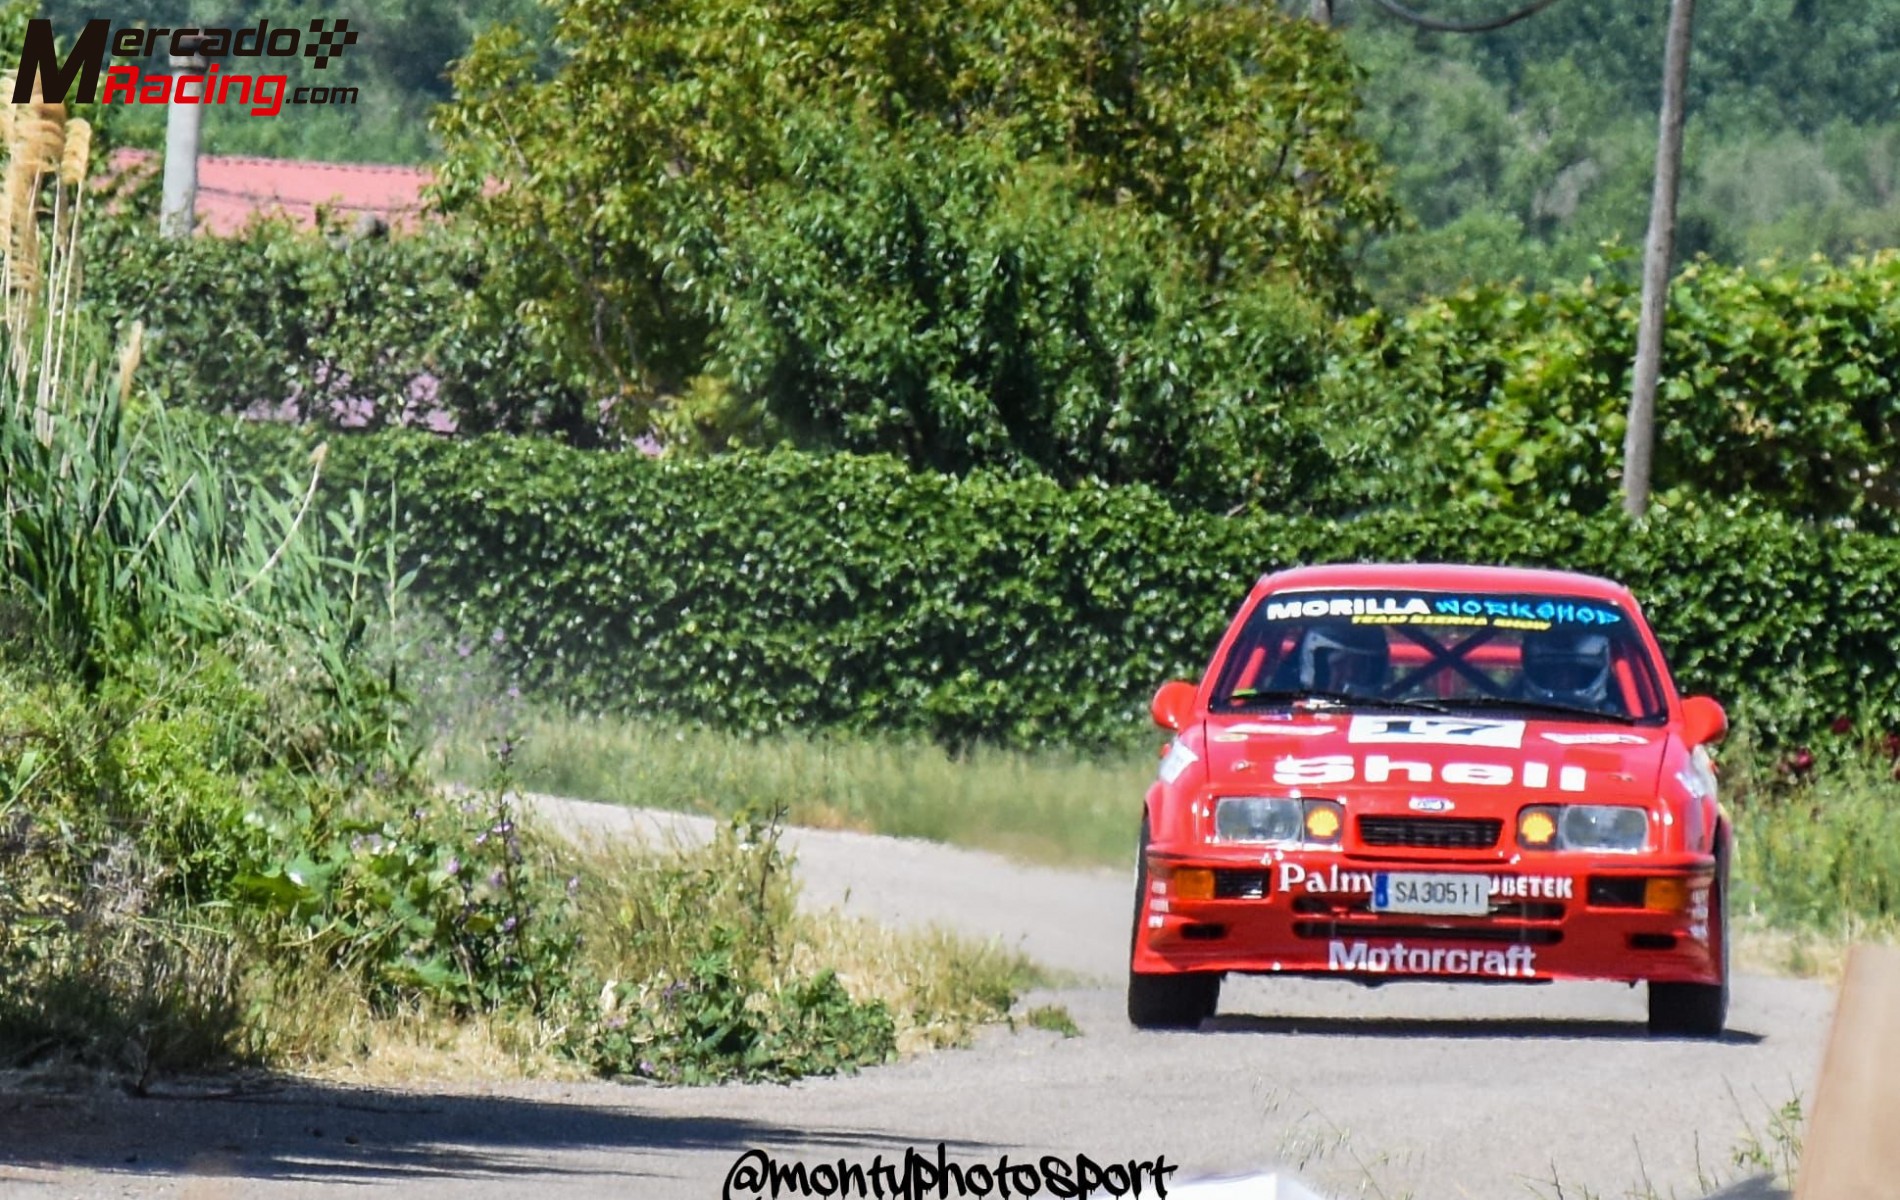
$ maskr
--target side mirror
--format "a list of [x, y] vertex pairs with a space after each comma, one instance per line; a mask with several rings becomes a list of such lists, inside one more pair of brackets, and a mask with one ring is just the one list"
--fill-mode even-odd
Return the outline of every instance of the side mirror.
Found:
[[1719, 741], [1724, 737], [1728, 727], [1728, 722], [1725, 711], [1719, 703], [1710, 697], [1697, 695], [1684, 698], [1682, 702], [1683, 720], [1682, 734], [1685, 741], [1691, 748]]
[[1196, 706], [1198, 687], [1192, 683], [1177, 680], [1164, 683], [1157, 692], [1151, 704], [1151, 712], [1153, 719], [1158, 726], [1179, 733], [1193, 721]]

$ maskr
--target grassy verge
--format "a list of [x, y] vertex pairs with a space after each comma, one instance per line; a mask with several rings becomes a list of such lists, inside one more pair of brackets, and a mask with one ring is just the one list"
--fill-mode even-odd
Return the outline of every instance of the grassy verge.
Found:
[[1735, 901], [1745, 954], [1769, 969], [1839, 979], [1847, 946], [1857, 941], [1900, 941], [1900, 745], [1890, 736], [1867, 740], [1846, 732], [1814, 746], [1770, 754], [1740, 736], [1721, 754], [1723, 797], [1736, 823]]
[[[955, 758], [929, 744], [803, 735], [750, 739], [699, 729], [541, 714], [513, 720], [525, 731], [518, 754], [525, 784], [538, 791], [636, 806], [727, 814], [752, 806], [782, 804], [792, 823], [933, 839], [1054, 865], [1122, 865], [1130, 854], [1141, 795], [1153, 777], [1154, 760], [1141, 752], [1104, 757], [980, 750]], [[1745, 966], [1801, 975], [1838, 976], [1848, 943], [1900, 938], [1900, 782], [1892, 745], [1840, 737], [1831, 745], [1771, 755], [1741, 733], [1721, 750], [1724, 796], [1736, 823], [1735, 906], [1740, 958]], [[447, 780], [471, 781], [480, 770], [479, 719], [454, 724], [431, 752], [430, 765]]]
[[[976, 1025], [1001, 1018], [1035, 976], [1021, 957], [936, 932], [901, 934], [844, 917], [800, 915], [778, 839], [779, 814], [742, 813], [709, 845], [688, 849], [587, 848], [538, 830], [515, 809], [505, 761], [479, 791], [448, 798], [419, 785], [388, 757], [347, 755], [322, 768], [312, 764], [328, 709], [277, 655], [241, 662], [206, 650], [188, 666], [164, 658], [95, 688], [0, 660], [0, 1069], [104, 1069], [140, 1085], [175, 1071], [252, 1065], [389, 1081], [433, 1075], [589, 1074], [688, 1083], [834, 1072], [965, 1039]], [[292, 762], [270, 736], [295, 740], [305, 756]]]
[[428, 1078], [641, 1077], [666, 1082], [708, 1082], [730, 1078], [788, 1078], [966, 1042], [977, 1026], [1004, 1018], [1018, 994], [1040, 980], [1022, 956], [938, 931], [900, 932], [836, 914], [806, 915], [794, 910], [794, 882], [777, 852], [773, 827], [740, 824], [708, 845], [683, 850], [573, 845], [555, 836], [530, 834], [531, 854], [562, 863], [577, 947], [562, 968], [569, 995], [540, 1014], [518, 1007], [472, 1012], [457, 1019], [428, 1004], [375, 1005], [322, 972], [291, 969], [260, 976], [252, 986], [253, 1037], [270, 1062], [319, 1077], [398, 1085]]
[[[927, 742], [796, 735], [749, 740], [705, 730], [600, 719], [568, 719], [539, 715], [523, 718], [517, 761], [525, 785], [536, 791], [619, 804], [726, 815], [748, 808], [783, 806], [793, 824], [915, 837], [992, 850], [1030, 861], [1068, 865], [1126, 862], [1132, 852], [1142, 796], [1154, 774], [1155, 759], [1137, 754], [1100, 759], [1056, 752], [1033, 754], [980, 748], [956, 759]], [[478, 782], [483, 768], [479, 720], [438, 742], [429, 761], [442, 779], [467, 784]]]

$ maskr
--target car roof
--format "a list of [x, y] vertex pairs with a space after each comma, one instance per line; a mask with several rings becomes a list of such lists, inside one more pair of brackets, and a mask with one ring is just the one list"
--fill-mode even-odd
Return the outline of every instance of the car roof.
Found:
[[1426, 563], [1346, 563], [1298, 567], [1269, 574], [1259, 580], [1255, 591], [1272, 592], [1313, 589], [1367, 587], [1403, 590], [1499, 592], [1560, 595], [1603, 600], [1635, 606], [1634, 598], [1626, 587], [1601, 577], [1559, 570], [1460, 564]]

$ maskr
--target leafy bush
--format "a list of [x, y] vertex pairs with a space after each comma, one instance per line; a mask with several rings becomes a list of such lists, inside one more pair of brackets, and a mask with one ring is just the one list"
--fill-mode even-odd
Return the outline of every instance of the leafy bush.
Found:
[[832, 970], [794, 982], [775, 992], [762, 993], [724, 949], [714, 949], [693, 960], [678, 980], [651, 979], [634, 988], [615, 984], [603, 1015], [577, 1050], [598, 1073], [692, 1084], [737, 1079], [788, 1080], [811, 1074], [829, 1074], [883, 1061], [896, 1051], [896, 1028], [882, 1001], [855, 1002]]
[[922, 131], [896, 136], [866, 124], [793, 131], [797, 154], [829, 165], [822, 175], [765, 188], [688, 242], [699, 302], [722, 317], [710, 333], [711, 367], [737, 405], [766, 428], [796, 435], [797, 445], [892, 453], [916, 467], [960, 473], [980, 467], [1110, 483], [1146, 482], [1193, 503], [1217, 507], [1285, 502], [1317, 461], [1317, 439], [1292, 403], [1323, 365], [1322, 313], [1287, 286], [1211, 287], [1164, 220], [1079, 200], [1073, 171], [1016, 162], [990, 145]]
[[273, 853], [233, 880], [230, 892], [281, 927], [279, 935], [362, 980], [365, 994], [376, 1005], [419, 999], [456, 1014], [518, 1006], [535, 1013], [550, 1011], [566, 1000], [571, 987], [568, 964], [577, 937], [554, 853], [523, 838], [514, 801], [498, 788], [475, 799], [446, 804], [415, 795], [406, 808], [386, 801], [332, 814], [298, 828], [296, 813], [274, 830]]
[[[340, 1021], [417, 1016], [443, 1024], [491, 1014], [526, 1022], [536, 1040], [603, 1072], [695, 1083], [733, 1077], [782, 1078], [847, 1069], [889, 1058], [900, 1036], [946, 1041], [1008, 1009], [1021, 967], [952, 943], [923, 941], [893, 953], [880, 930], [839, 931], [794, 914], [792, 880], [772, 821], [744, 820], [707, 848], [670, 854], [586, 852], [527, 827], [504, 769], [480, 792], [444, 798], [372, 774], [257, 765], [230, 772], [275, 709], [236, 662], [190, 668], [148, 665], [137, 709], [0, 662], [0, 1066], [66, 1059], [109, 1067], [140, 1085], [157, 1073], [355, 1047], [334, 1036]], [[298, 994], [321, 978], [321, 1000]]]
[[[1454, 504], [1340, 520], [1222, 516], [1178, 510], [1144, 487], [1062, 489], [1048, 480], [918, 474], [886, 459], [782, 453], [693, 461], [587, 454], [515, 439], [458, 442], [394, 435], [339, 445], [341, 476], [369, 468], [403, 482], [402, 552], [418, 569], [416, 588], [469, 629], [498, 635], [525, 688], [589, 711], [683, 718], [757, 732], [797, 725], [923, 733], [948, 742], [1097, 743], [1142, 736], [1147, 701], [1162, 678], [1196, 674], [1242, 595], [1267, 570], [1322, 561], [1481, 561], [1587, 570], [1625, 581], [1644, 603], [1683, 685], [1714, 693], [1775, 737], [1815, 728], [1843, 714], [1900, 727], [1900, 686], [1890, 614], [1900, 602], [1900, 540], [1801, 523], [1767, 512], [1682, 506], [1634, 526], [1617, 513], [1587, 518], [1543, 509], [1519, 515]], [[224, 454], [257, 462], [297, 451], [286, 430], [225, 429]]]
[[[1612, 272], [1544, 292], [1492, 286], [1464, 289], [1399, 315], [1374, 313], [1356, 323], [1349, 347], [1332, 365], [1327, 392], [1337, 458], [1354, 470], [1333, 489], [1336, 503], [1415, 505], [1461, 499], [1520, 511], [1547, 503], [1592, 512], [1617, 502], [1638, 300], [1633, 283]], [[1893, 384], [1900, 356], [1900, 255], [1886, 252], [1864, 259], [1727, 270], [1702, 261], [1685, 269], [1672, 287], [1659, 402], [1655, 482], [1665, 501], [1695, 497], [1755, 504], [1810, 518], [1847, 520], [1875, 532], [1900, 532], [1900, 399]]]
[[334, 219], [310, 233], [283, 219], [258, 220], [237, 237], [153, 238], [150, 199], [137, 189], [123, 209], [89, 228], [89, 304], [108, 327], [143, 322], [150, 342], [138, 375], [141, 393], [178, 407], [279, 417], [335, 428], [366, 429], [407, 425], [466, 433], [535, 431], [592, 446], [615, 437], [585, 394], [563, 382], [525, 341], [520, 324], [483, 283], [495, 272], [490, 250], [471, 232], [435, 223], [416, 233], [365, 236]]
[[602, 1073], [689, 1083], [715, 1082], [727, 1078], [789, 1078], [883, 1060], [894, 1050], [894, 1026], [881, 1002], [854, 1003], [829, 970], [804, 980], [789, 973], [794, 890], [788, 863], [778, 845], [779, 824], [750, 807], [731, 818], [709, 847], [647, 865], [648, 875], [636, 889], [611, 892], [589, 886], [587, 905], [612, 907], [592, 923], [606, 934], [606, 944], [590, 947], [589, 957], [606, 978], [593, 1013], [571, 1030], [568, 1051]]

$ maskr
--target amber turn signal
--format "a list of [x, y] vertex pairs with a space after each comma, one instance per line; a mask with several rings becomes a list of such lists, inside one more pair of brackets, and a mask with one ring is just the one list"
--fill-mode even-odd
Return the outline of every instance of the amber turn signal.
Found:
[[1681, 911], [1688, 906], [1688, 887], [1684, 880], [1671, 878], [1652, 878], [1646, 881], [1644, 895], [1644, 907], [1649, 910], [1668, 911]]
[[1172, 891], [1176, 898], [1191, 900], [1208, 900], [1214, 897], [1214, 874], [1212, 870], [1201, 868], [1190, 868], [1174, 871], [1171, 877]]

